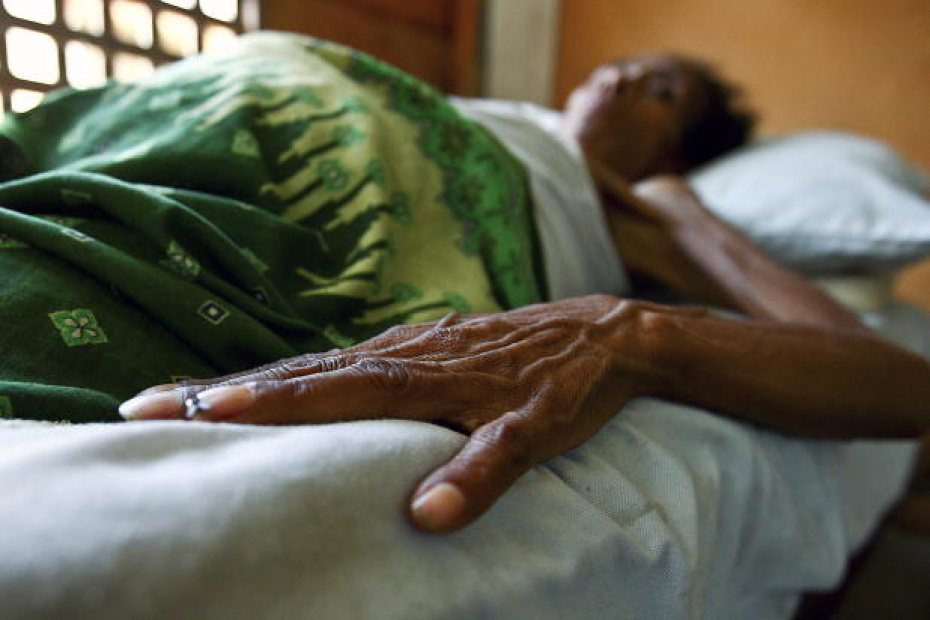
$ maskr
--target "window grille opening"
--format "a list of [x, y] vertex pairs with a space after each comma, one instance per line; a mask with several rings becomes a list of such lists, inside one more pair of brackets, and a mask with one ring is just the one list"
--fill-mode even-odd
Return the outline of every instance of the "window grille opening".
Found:
[[42, 24], [54, 24], [56, 17], [56, 13], [54, 0], [4, 0], [3, 5], [7, 12], [12, 16]]
[[24, 89], [14, 89], [10, 96], [10, 109], [14, 112], [24, 112], [31, 109], [40, 103], [44, 96], [44, 92]]
[[24, 112], [37, 105], [48, 91], [67, 86], [82, 89], [100, 86], [108, 80], [135, 81], [151, 73], [157, 66], [204, 51], [223, 49], [240, 33], [258, 28], [258, 0], [0, 0], [0, 117], [7, 111]]

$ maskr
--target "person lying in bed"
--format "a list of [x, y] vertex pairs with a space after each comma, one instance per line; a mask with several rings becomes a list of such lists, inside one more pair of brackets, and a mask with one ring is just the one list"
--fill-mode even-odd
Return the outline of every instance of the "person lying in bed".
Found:
[[[10, 416], [108, 420], [118, 402], [147, 385], [164, 383], [121, 405], [126, 419], [185, 418], [255, 424], [321, 423], [380, 417], [401, 417], [447, 425], [471, 436], [457, 457], [422, 480], [411, 499], [411, 518], [424, 531], [449, 532], [476, 520], [529, 467], [581, 444], [634, 397], [650, 395], [687, 403], [791, 433], [828, 437], [915, 436], [928, 431], [930, 370], [926, 361], [877, 339], [852, 316], [709, 213], [677, 178], [655, 174], [682, 172], [702, 162], [683, 135], [713, 114], [711, 91], [723, 93], [724, 117], [749, 127], [738, 110], [728, 111], [729, 91], [691, 60], [652, 55], [601, 68], [571, 96], [564, 132], [580, 146], [597, 186], [612, 241], [629, 268], [695, 300], [743, 312], [748, 320], [595, 293], [547, 303], [524, 167], [481, 127], [466, 119], [430, 88], [372, 59], [323, 42], [282, 35], [257, 35], [223, 58], [193, 59], [162, 70], [143, 84], [53, 95], [38, 109], [1, 125], [0, 239], [4, 316], [16, 316], [17, 329], [4, 331], [0, 395]], [[724, 149], [739, 144], [746, 131], [722, 142]]]

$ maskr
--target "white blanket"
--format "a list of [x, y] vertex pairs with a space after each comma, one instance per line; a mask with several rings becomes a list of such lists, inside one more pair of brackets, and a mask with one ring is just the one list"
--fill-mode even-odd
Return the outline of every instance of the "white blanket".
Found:
[[831, 587], [841, 575], [844, 561], [898, 490], [910, 450], [895, 444], [847, 444], [793, 440], [719, 419], [695, 410], [645, 399], [635, 402], [584, 447], [533, 470], [481, 521], [461, 533], [440, 537], [419, 534], [405, 520], [403, 506], [417, 479], [451, 455], [463, 439], [452, 431], [413, 422], [375, 421], [312, 427], [268, 428], [174, 422], [76, 426], [8, 422], [0, 426], [0, 617], [5, 618], [660, 618], [785, 618], [802, 589]]

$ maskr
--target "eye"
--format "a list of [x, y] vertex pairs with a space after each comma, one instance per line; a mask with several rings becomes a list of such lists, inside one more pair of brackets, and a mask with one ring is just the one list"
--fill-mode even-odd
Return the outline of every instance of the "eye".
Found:
[[671, 77], [665, 74], [659, 73], [648, 75], [644, 93], [648, 96], [661, 101], [670, 102], [674, 100], [676, 96], [676, 88]]

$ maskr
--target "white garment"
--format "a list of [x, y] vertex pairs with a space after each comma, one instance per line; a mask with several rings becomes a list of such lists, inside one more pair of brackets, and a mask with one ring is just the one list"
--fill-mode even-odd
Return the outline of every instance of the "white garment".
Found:
[[534, 216], [542, 247], [550, 298], [555, 300], [596, 293], [623, 294], [628, 291], [628, 282], [610, 237], [604, 215], [592, 181], [577, 145], [558, 134], [559, 113], [531, 103], [476, 99], [450, 98], [451, 102], [460, 112], [476, 121], [494, 134], [527, 168], [534, 207]]

